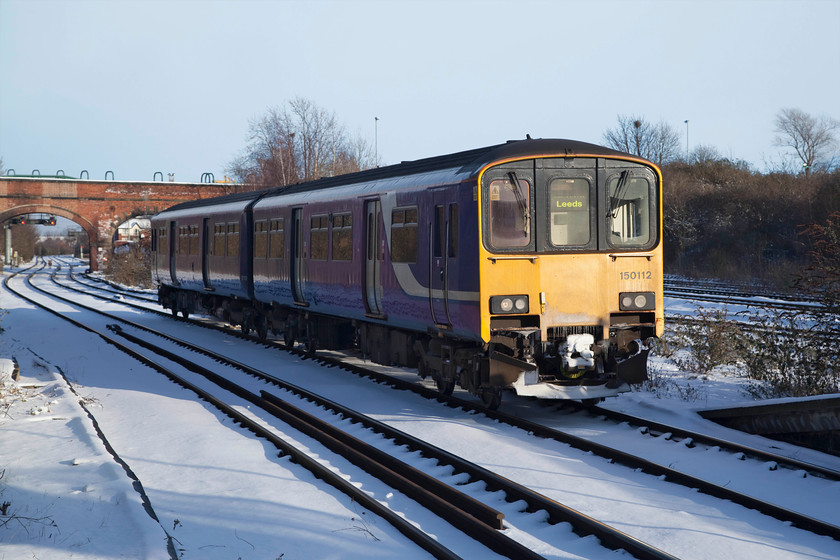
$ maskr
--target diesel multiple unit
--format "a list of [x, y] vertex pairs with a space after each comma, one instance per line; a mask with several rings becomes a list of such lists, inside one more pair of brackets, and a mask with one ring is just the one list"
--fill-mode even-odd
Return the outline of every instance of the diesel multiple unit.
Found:
[[283, 336], [288, 345], [300, 340], [309, 349], [356, 349], [376, 363], [417, 368], [422, 376], [431, 376], [442, 394], [460, 386], [495, 408], [504, 389], [521, 395], [592, 402], [615, 395], [646, 379], [648, 339], [663, 332], [661, 172], [648, 161], [603, 147], [569, 140], [529, 139], [289, 186], [183, 203], [157, 214], [152, 220], [153, 276], [159, 286], [159, 302], [175, 314], [210, 313], [263, 338], [270, 332]]

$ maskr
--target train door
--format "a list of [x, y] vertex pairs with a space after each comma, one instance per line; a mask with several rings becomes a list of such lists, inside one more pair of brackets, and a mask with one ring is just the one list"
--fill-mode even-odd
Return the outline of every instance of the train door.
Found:
[[209, 218], [204, 218], [202, 223], [201, 254], [202, 279], [205, 289], [211, 289], [212, 287], [209, 276], [209, 258], [211, 253], [209, 243], [210, 239], [209, 228]]
[[304, 273], [304, 244], [302, 212], [301, 208], [292, 209], [292, 234], [290, 242], [290, 247], [292, 254], [290, 257], [290, 275], [293, 294], [293, 298], [296, 303], [305, 303], [304, 291], [303, 290], [305, 282]]
[[381, 262], [382, 258], [381, 237], [381, 204], [379, 200], [365, 202], [365, 262], [364, 281], [365, 289], [364, 296], [367, 313], [374, 315], [382, 315], [382, 307], [381, 296], [382, 292], [381, 279]]
[[454, 262], [457, 255], [457, 203], [449, 203], [445, 194], [441, 191], [433, 196], [434, 205], [432, 218], [430, 223], [429, 250], [430, 259], [429, 266], [429, 304], [433, 322], [440, 327], [447, 327], [451, 326], [449, 303], [449, 292], [451, 276], [450, 271], [454, 269]]
[[169, 246], [169, 266], [170, 278], [173, 284], [178, 284], [177, 276], [176, 263], [178, 244], [178, 230], [176, 221], [170, 221], [169, 224], [168, 240]]

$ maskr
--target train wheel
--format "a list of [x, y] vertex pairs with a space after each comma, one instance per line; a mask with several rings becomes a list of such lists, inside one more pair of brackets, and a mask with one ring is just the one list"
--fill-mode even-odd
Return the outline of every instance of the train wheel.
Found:
[[267, 337], [268, 333], [268, 329], [266, 324], [264, 320], [259, 319], [255, 327], [255, 331], [260, 341], [265, 341]]
[[177, 318], [178, 310], [176, 309], [178, 308], [173, 305], [171, 308], [171, 313], [173, 317], [173, 318]]
[[185, 310], [181, 310], [183, 311], [181, 312], [184, 319], [188, 319], [189, 315], [189, 311]]
[[500, 406], [502, 398], [502, 393], [501, 389], [495, 388], [486, 388], [481, 390], [481, 399], [483, 404], [490, 410], [496, 410]]
[[247, 336], [250, 333], [251, 329], [247, 322], [243, 322], [241, 325], [241, 330], [243, 334]]
[[442, 373], [438, 372], [434, 376], [437, 388], [439, 393], [444, 396], [451, 396], [454, 391], [455, 385], [454, 381], [450, 380], [445, 380]]
[[292, 331], [290, 327], [286, 327], [286, 328], [283, 332], [283, 338], [284, 344], [287, 349], [291, 350], [295, 343], [295, 339]]

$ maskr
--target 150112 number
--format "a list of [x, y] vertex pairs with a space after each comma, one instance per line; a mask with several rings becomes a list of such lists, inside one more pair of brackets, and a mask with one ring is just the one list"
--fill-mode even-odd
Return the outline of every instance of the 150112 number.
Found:
[[652, 273], [649, 271], [639, 271], [637, 272], [625, 271], [619, 273], [620, 279], [623, 280], [648, 280], [652, 279]]

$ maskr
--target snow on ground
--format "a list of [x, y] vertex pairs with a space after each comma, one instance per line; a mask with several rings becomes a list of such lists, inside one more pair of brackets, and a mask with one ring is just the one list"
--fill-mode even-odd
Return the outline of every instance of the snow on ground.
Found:
[[[79, 331], [24, 303], [0, 288], [0, 307], [7, 312], [0, 324], [0, 357], [15, 357], [20, 365], [20, 381], [4, 380], [0, 412], [0, 504], [6, 509], [0, 529], [0, 560], [31, 558], [47, 559], [168, 558], [167, 534], [171, 536], [176, 550], [186, 549], [185, 558], [428, 558], [426, 554], [388, 525], [376, 526], [366, 519], [366, 513], [343, 494], [321, 484], [307, 471], [277, 456], [276, 449], [237, 428], [177, 386], [89, 334]], [[112, 439], [121, 443], [117, 451], [143, 482], [161, 524], [146, 514], [131, 480], [105, 449], [79, 400], [83, 400]], [[138, 456], [134, 449], [156, 449], [155, 456]], [[72, 394], [60, 371], [74, 383], [78, 396]], [[146, 411], [142, 416], [125, 413], [134, 410]]]
[[[20, 365], [20, 380], [0, 379], [0, 509], [0, 560], [53, 559], [169, 558], [168, 536], [179, 558], [219, 559], [258, 558], [274, 559], [428, 558], [427, 554], [390, 527], [289, 461], [277, 458], [273, 447], [252, 437], [178, 387], [93, 337], [27, 305], [0, 287], [0, 308], [7, 312], [0, 322], [0, 359], [15, 357]], [[731, 405], [749, 400], [740, 378], [718, 374], [701, 377], [682, 374], [667, 361], [655, 359], [652, 364], [666, 381], [657, 392], [632, 392], [606, 402], [606, 407], [706, 431], [709, 423], [696, 416], [696, 409]], [[454, 410], [418, 421], [398, 420], [422, 432], [425, 426], [443, 441], [456, 438], [462, 424], [470, 423]], [[125, 463], [141, 481], [159, 520], [149, 517], [130, 477], [101, 441], [86, 410], [91, 411]], [[799, 551], [801, 558], [831, 558], [838, 544], [816, 537], [800, 547], [778, 543], [779, 559], [788, 551]], [[546, 548], [546, 556], [554, 558], [619, 558], [625, 556], [602, 549], [590, 539], [569, 553]], [[653, 527], [661, 516], [684, 515], [689, 504], [682, 491], [662, 490], [662, 512], [651, 514]], [[772, 448], [840, 468], [840, 460], [772, 441], [766, 446]], [[733, 527], [730, 550], [704, 550], [705, 558], [733, 557], [746, 534]], [[526, 452], [516, 446], [515, 436], [497, 441], [513, 454]], [[840, 486], [835, 483], [826, 487], [826, 502], [837, 503]], [[467, 559], [487, 554], [467, 546], [459, 552]], [[302, 379], [316, 374], [305, 367], [289, 372]], [[705, 527], [697, 527], [697, 542], [711, 542]], [[672, 543], [691, 558], [689, 543]], [[355, 381], [332, 391], [352, 393]], [[544, 449], [533, 449], [534, 469]], [[617, 502], [606, 500], [602, 506], [608, 514]], [[744, 440], [755, 445], [755, 437], [743, 435]], [[62, 374], [73, 384], [75, 395]]]

